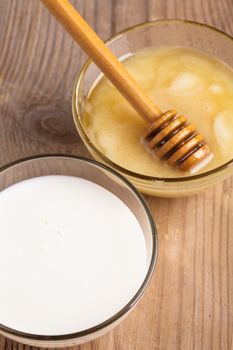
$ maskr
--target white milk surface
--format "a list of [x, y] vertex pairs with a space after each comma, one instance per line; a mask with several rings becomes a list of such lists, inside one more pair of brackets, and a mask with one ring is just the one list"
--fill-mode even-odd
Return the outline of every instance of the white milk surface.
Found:
[[8, 188], [0, 193], [0, 324], [28, 333], [48, 335], [57, 335], [71, 333], [87, 329], [108, 319], [126, 305], [135, 294], [145, 278], [146, 270], [146, 247], [142, 231], [135, 217], [124, 203], [111, 193], [98, 185], [83, 179], [67, 176], [56, 176], [52, 175], [35, 178], [21, 182]]

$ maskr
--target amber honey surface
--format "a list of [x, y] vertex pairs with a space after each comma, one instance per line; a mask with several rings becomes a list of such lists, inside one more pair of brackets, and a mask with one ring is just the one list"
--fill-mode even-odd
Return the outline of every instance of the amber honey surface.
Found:
[[[213, 153], [213, 159], [198, 172], [203, 172], [214, 168], [230, 160], [233, 155], [233, 70], [228, 66], [212, 56], [186, 48], [166, 48], [146, 50], [128, 58], [124, 62], [125, 66], [147, 93], [163, 111], [174, 108], [181, 114], [185, 114], [190, 122], [194, 123], [199, 132], [203, 134]], [[106, 78], [99, 79], [92, 89], [87, 100], [83, 121], [84, 126], [89, 138], [100, 151], [112, 161], [125, 168], [141, 174], [153, 176], [166, 177], [183, 176], [187, 174], [170, 167], [159, 159], [147, 152], [142, 141], [142, 136], [147, 129], [147, 125]]]

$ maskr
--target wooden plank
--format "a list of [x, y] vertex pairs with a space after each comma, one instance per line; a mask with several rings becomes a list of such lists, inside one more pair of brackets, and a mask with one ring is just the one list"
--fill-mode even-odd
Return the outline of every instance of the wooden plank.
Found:
[[[213, 350], [225, 350], [232, 349], [233, 319], [233, 215], [233, 180], [232, 178], [212, 189], [195, 197], [179, 199], [158, 199], [147, 197], [155, 217], [159, 231], [159, 257], [156, 272], [144, 297], [133, 313], [113, 331], [95, 341], [75, 348], [81, 350], [174, 350], [178, 349]], [[71, 98], [74, 82], [85, 56], [77, 46], [47, 12], [39, 2], [34, 0], [0, 0], [0, 142], [1, 148], [0, 165], [20, 157], [41, 153], [56, 152], [66, 152], [74, 154], [88, 155], [73, 125], [71, 110]], [[211, 24], [233, 35], [233, 0], [147, 0], [87, 0], [72, 1], [83, 15], [105, 40], [114, 32], [143, 21], [162, 18], [185, 18]], [[0, 350], [26, 349], [26, 347], [0, 337]]]

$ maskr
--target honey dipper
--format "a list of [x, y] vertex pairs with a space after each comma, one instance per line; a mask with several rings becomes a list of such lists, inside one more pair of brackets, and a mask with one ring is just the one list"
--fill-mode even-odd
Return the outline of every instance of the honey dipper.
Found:
[[178, 114], [175, 110], [170, 110], [163, 113], [159, 109], [145, 94], [139, 85], [129, 73], [124, 66], [113, 54], [110, 50], [75, 9], [68, 0], [41, 0], [55, 16], [81, 47], [96, 64], [105, 75], [139, 114], [148, 124], [148, 130], [144, 136], [146, 145], [160, 158], [167, 161], [167, 163], [183, 171], [189, 171], [205, 163], [211, 154], [209, 147], [201, 134], [198, 133], [194, 125], [189, 123], [186, 117]]

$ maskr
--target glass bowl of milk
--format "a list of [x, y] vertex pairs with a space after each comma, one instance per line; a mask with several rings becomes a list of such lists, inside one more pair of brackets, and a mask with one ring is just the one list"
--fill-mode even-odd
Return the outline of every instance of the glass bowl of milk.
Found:
[[160, 20], [137, 25], [120, 32], [107, 41], [107, 45], [122, 62], [152, 100], [164, 111], [175, 108], [181, 115], [185, 115], [189, 120], [205, 138], [214, 156], [208, 164], [192, 173], [183, 173], [168, 166], [159, 159], [146, 151], [140, 136], [147, 131], [147, 126], [107, 79], [102, 76], [100, 71], [91, 60], [87, 61], [78, 77], [74, 88], [73, 99], [73, 115], [78, 132], [89, 151], [95, 159], [104, 163], [126, 176], [141, 192], [152, 195], [164, 197], [176, 197], [190, 195], [206, 189], [231, 175], [233, 170], [233, 39], [226, 34], [214, 28], [202, 24], [181, 20]]
[[129, 181], [111, 169], [94, 161], [74, 156], [50, 155], [33, 157], [15, 162], [0, 168], [0, 219], [1, 223], [0, 238], [0, 334], [19, 342], [40, 347], [58, 347], [71, 346], [92, 340], [110, 330], [126, 317], [141, 298], [151, 278], [157, 258], [157, 231], [149, 209], [143, 198]]

